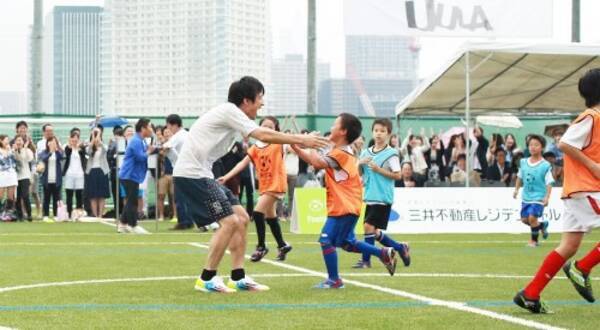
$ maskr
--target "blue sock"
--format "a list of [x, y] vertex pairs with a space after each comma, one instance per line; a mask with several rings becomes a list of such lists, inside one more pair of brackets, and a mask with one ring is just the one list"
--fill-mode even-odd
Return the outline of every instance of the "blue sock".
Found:
[[379, 248], [373, 245], [360, 241], [355, 240], [354, 242], [348, 242], [348, 248], [345, 248], [346, 251], [353, 252], [361, 253], [364, 255], [366, 254], [371, 256], [375, 256], [379, 258], [383, 257], [382, 256], [382, 249]]
[[[374, 246], [375, 242], [375, 234], [365, 234], [364, 237], [364, 242], [367, 244], [369, 244]], [[363, 253], [362, 256], [362, 261], [368, 263], [370, 262], [370, 254], [366, 253]]]
[[404, 252], [404, 246], [395, 241], [391, 238], [387, 236], [382, 232], [381, 231], [379, 237], [377, 237], [377, 240], [383, 245], [387, 247], [391, 247], [395, 250], [400, 253]]
[[339, 279], [338, 268], [338, 260], [337, 255], [336, 248], [330, 244], [321, 244], [322, 251], [327, 270], [329, 278], [334, 281]]

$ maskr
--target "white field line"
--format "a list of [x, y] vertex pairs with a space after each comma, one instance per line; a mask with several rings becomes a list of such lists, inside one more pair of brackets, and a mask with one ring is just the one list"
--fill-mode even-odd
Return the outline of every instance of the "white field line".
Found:
[[6, 327], [0, 326], [0, 330], [15, 330], [17, 329]]
[[[410, 299], [420, 301], [435, 306], [439, 306], [480, 315], [495, 319], [536, 329], [547, 330], [556, 330], [563, 329], [542, 323], [491, 311], [469, 306], [465, 303], [459, 302], [447, 301], [428, 297], [400, 290], [385, 287], [352, 280], [345, 280], [345, 283], [351, 284], [360, 287], [366, 288]], [[313, 275], [317, 277], [327, 278], [327, 274], [309, 269], [284, 263], [266, 259], [262, 259], [262, 262], [301, 273]], [[190, 245], [205, 249], [210, 248], [206, 245], [197, 243], [190, 243]], [[248, 254], [246, 258], [250, 257]]]

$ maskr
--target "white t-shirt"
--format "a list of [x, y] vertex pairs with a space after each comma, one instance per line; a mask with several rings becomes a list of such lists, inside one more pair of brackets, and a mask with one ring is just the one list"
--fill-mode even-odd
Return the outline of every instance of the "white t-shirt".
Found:
[[91, 168], [101, 168], [101, 163], [102, 149], [98, 148], [92, 156], [92, 164]]
[[285, 153], [285, 163], [287, 175], [297, 176], [299, 171], [299, 160], [297, 155], [293, 152], [287, 152], [291, 147], [287, 144], [284, 149]]
[[175, 165], [178, 159], [180, 153], [182, 149], [184, 143], [188, 136], [188, 132], [184, 129], [180, 127], [180, 130], [176, 133], [165, 143], [165, 147], [168, 147], [169, 149], [167, 156], [173, 165]]
[[212, 171], [212, 167], [213, 163], [226, 154], [230, 149], [234, 142], [238, 139], [240, 134], [244, 137], [248, 136], [259, 127], [254, 121], [249, 118], [238, 107], [231, 103], [225, 103], [212, 109], [199, 117], [190, 129], [188, 136], [185, 140], [174, 169], [173, 177], [200, 178], [214, 178]]
[[67, 170], [67, 172], [65, 176], [68, 177], [79, 178], [84, 177], [84, 174], [83, 169], [81, 163], [80, 155], [77, 149], [73, 149], [71, 155], [69, 166]]
[[52, 153], [49, 158], [48, 161], [48, 177], [47, 181], [49, 184], [54, 183], [56, 183], [56, 172], [57, 160], [56, 153]]
[[[567, 130], [563, 136], [560, 141], [571, 146], [580, 150], [589, 145], [591, 140], [593, 125], [593, 118], [590, 116], [588, 116], [579, 122], [571, 125]], [[571, 195], [571, 198], [578, 199], [583, 198], [587, 198], [587, 196], [591, 196], [596, 199], [600, 199], [600, 192], [593, 193], [576, 193]]]

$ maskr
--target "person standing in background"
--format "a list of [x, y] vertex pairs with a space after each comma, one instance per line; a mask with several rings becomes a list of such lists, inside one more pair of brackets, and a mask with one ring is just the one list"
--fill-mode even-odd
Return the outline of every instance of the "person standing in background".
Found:
[[64, 157], [64, 152], [60, 147], [57, 138], [53, 136], [46, 139], [46, 146], [40, 154], [39, 159], [44, 165], [44, 170], [40, 180], [43, 186], [43, 194], [44, 198], [43, 209], [43, 222], [48, 222], [50, 223], [55, 222], [49, 218], [49, 211], [50, 201], [52, 198], [53, 212], [54, 217], [57, 217], [58, 202], [61, 198], [60, 194], [62, 185], [62, 170], [60, 164], [61, 161]]
[[110, 197], [109, 186], [109, 181], [108, 177], [109, 169], [107, 157], [107, 149], [102, 140], [102, 130], [99, 126], [93, 129], [90, 139], [90, 142], [86, 149], [86, 152], [89, 158], [86, 168], [87, 182], [85, 193], [91, 204], [92, 216], [101, 218], [103, 215], [105, 203], [105, 199]]
[[[17, 177], [18, 181], [17, 192], [16, 205], [17, 219], [21, 221], [26, 218], [30, 223], [32, 220], [31, 205], [29, 197], [29, 190], [31, 174], [31, 170], [30, 163], [34, 160], [34, 155], [32, 151], [29, 147], [30, 142], [29, 138], [25, 144], [22, 135], [17, 135], [14, 140], [14, 153], [16, 161]], [[25, 210], [25, 215], [22, 211]]]
[[83, 191], [85, 184], [85, 177], [86, 153], [83, 145], [77, 132], [72, 132], [69, 139], [69, 143], [65, 148], [65, 158], [66, 158], [63, 171], [64, 175], [64, 184], [66, 191], [66, 204], [69, 218], [73, 218], [73, 198], [75, 195], [75, 208], [79, 210], [83, 209]]
[[136, 124], [135, 129], [136, 132], [129, 142], [126, 150], [122, 168], [120, 170], [119, 175], [126, 194], [126, 201], [121, 219], [118, 226], [118, 233], [149, 234], [146, 230], [138, 225], [138, 199], [139, 187], [146, 177], [147, 167], [148, 155], [154, 152], [155, 149], [153, 145], [148, 146], [144, 139], [151, 137], [154, 133], [149, 118], [140, 118]]

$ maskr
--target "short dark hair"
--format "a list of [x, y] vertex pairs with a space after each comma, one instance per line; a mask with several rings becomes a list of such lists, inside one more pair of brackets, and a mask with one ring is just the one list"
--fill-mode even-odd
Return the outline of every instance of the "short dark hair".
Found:
[[43, 125], [42, 128], [42, 132], [45, 132], [47, 127], [49, 126], [53, 126], [51, 125], [53, 124], [47, 123]]
[[182, 127], [182, 120], [180, 116], [176, 114], [169, 114], [171, 115], [167, 116], [166, 121], [167, 124], [176, 125], [179, 127]]
[[147, 127], [150, 123], [150, 119], [148, 118], [143, 117], [138, 120], [135, 126], [135, 130], [137, 133], [141, 132], [142, 128]]
[[529, 138], [527, 145], [528, 147], [532, 140], [537, 140], [542, 146], [542, 148], [545, 148], [546, 146], [546, 139], [540, 135], [534, 134], [532, 135], [530, 135]]
[[261, 124], [266, 120], [268, 120], [274, 123], [275, 125], [275, 130], [279, 132], [280, 130], [279, 122], [277, 118], [273, 116], [268, 116], [264, 117], [260, 120], [259, 125], [263, 125]]
[[375, 119], [372, 125], [372, 130], [374, 129], [375, 125], [379, 125], [383, 126], [387, 129], [388, 133], [392, 133], [393, 125], [391, 120], [387, 118], [379, 118]]
[[81, 130], [79, 128], [75, 127], [73, 127], [70, 131], [70, 135], [71, 135], [75, 132], [81, 132]]
[[238, 81], [233, 82], [230, 86], [228, 94], [228, 101], [234, 104], [239, 107], [243, 102], [245, 98], [254, 102], [259, 94], [265, 94], [265, 90], [263, 84], [257, 79], [253, 77], [249, 76], [245, 76]]
[[355, 116], [351, 114], [347, 113], [343, 113], [338, 116], [341, 120], [342, 129], [346, 130], [346, 142], [349, 144], [353, 143], [357, 138], [361, 136], [362, 130], [362, 125], [359, 119]]
[[543, 153], [543, 157], [546, 158], [550, 157], [555, 158], [556, 158], [556, 154], [555, 153], [551, 151], [546, 151], [548, 152]]
[[115, 126], [113, 129], [113, 134], [116, 136], [123, 136], [124, 132], [124, 129], [120, 126]]
[[26, 121], [20, 120], [22, 121], [18, 121], [16, 124], [16, 129], [18, 129], [22, 126], [24, 126], [28, 128], [28, 125]]
[[494, 153], [495, 156], [499, 155], [497, 154], [501, 152], [505, 154], [505, 156], [507, 152], [502, 148], [497, 148]]
[[600, 103], [600, 68], [597, 68], [588, 70], [583, 77], [581, 77], [578, 84], [578, 88], [580, 96], [585, 99], [586, 107], [590, 108], [595, 106]]

